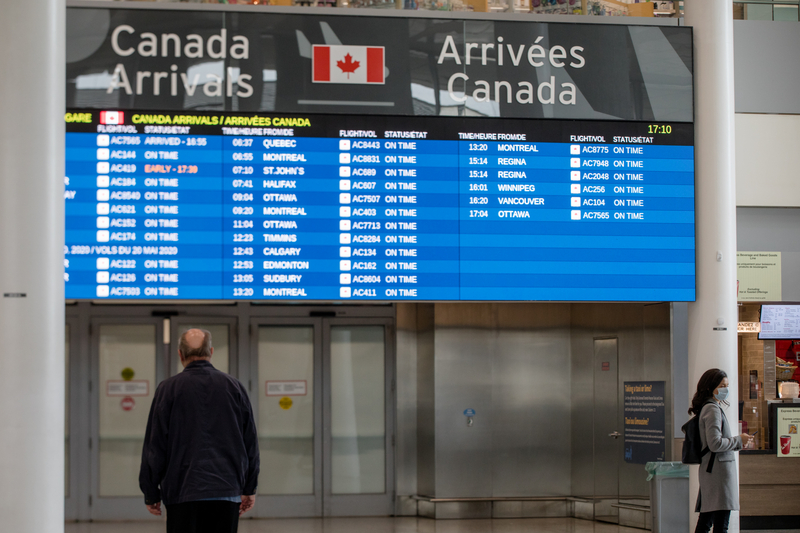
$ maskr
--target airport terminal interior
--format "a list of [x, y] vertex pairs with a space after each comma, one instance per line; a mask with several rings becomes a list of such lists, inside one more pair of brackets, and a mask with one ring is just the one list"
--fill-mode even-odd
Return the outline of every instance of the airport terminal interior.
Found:
[[[718, 126], [729, 143], [728, 195], [716, 203], [706, 186], [711, 115], [704, 107], [717, 72], [701, 48], [722, 34], [692, 20], [690, 0], [284, 0], [159, 2], [67, 0], [66, 9], [63, 222], [64, 328], [64, 525], [66, 533], [148, 533], [164, 530], [164, 519], [148, 515], [138, 480], [151, 400], [160, 382], [183, 371], [177, 341], [190, 328], [206, 328], [213, 338], [212, 365], [240, 380], [250, 395], [258, 432], [261, 467], [255, 508], [238, 525], [242, 533], [668, 533], [694, 522], [687, 501], [696, 481], [680, 463], [684, 425], [699, 369], [725, 362], [736, 391], [728, 415], [754, 442], [739, 454], [740, 507], [731, 530], [800, 532], [800, 299], [800, 97], [800, 0], [716, 1], [732, 55], [728, 97], [735, 112]], [[18, 289], [11, 267], [1, 275], [4, 321], [35, 288]], [[713, 266], [736, 260], [718, 292]], [[719, 318], [705, 305], [709, 298], [731, 304]], [[717, 357], [711, 334], [725, 335], [725, 355]], [[724, 245], [707, 244], [704, 227], [714, 227]], [[13, 189], [0, 168], [0, 195]]]

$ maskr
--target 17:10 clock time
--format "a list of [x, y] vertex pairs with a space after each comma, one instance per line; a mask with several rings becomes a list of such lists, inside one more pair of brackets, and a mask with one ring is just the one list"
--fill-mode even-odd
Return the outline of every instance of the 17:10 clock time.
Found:
[[648, 127], [648, 134], [672, 134], [672, 126], [668, 124], [649, 124]]

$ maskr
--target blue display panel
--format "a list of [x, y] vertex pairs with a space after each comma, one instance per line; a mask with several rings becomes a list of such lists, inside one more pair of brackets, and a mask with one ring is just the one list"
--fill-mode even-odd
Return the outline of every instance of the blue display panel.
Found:
[[145, 114], [75, 110], [67, 114], [66, 209], [66, 297], [72, 299], [187, 300], [454, 300], [690, 301], [695, 299], [694, 173], [692, 124], [466, 118], [331, 116], [265, 117], [237, 114]]

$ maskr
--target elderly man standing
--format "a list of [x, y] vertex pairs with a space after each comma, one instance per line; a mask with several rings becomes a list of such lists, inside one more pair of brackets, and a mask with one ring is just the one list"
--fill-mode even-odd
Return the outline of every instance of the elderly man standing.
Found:
[[162, 382], [157, 388], [151, 408], [145, 437], [139, 481], [148, 511], [155, 515], [161, 515], [161, 501], [167, 508], [167, 533], [225, 533], [237, 531], [239, 516], [254, 506], [259, 468], [259, 448], [251, 404], [244, 387], [238, 380], [214, 368], [210, 362], [213, 351], [210, 332], [199, 329], [190, 329], [180, 338], [179, 355], [185, 371]]

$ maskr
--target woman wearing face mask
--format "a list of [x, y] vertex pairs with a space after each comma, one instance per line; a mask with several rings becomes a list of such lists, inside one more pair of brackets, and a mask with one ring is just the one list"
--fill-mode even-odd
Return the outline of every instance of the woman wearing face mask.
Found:
[[[714, 533], [727, 533], [731, 510], [739, 510], [738, 487], [738, 476], [734, 452], [742, 449], [753, 438], [747, 434], [732, 437], [731, 428], [723, 409], [730, 405], [726, 400], [728, 396], [728, 375], [720, 369], [710, 369], [703, 374], [698, 383], [689, 413], [699, 416], [700, 435], [703, 448], [708, 448], [711, 453], [706, 453], [699, 468], [699, 478], [700, 490], [695, 510], [700, 513], [695, 533], [708, 533], [713, 523]], [[713, 456], [712, 472], [708, 473], [708, 468]]]

